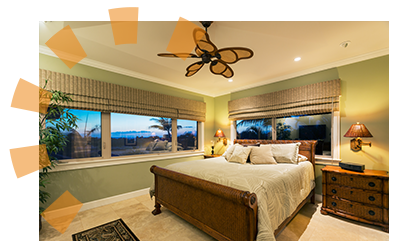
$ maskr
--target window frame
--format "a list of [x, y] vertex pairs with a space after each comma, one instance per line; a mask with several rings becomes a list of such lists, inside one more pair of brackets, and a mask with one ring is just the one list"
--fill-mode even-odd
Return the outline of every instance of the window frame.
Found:
[[81, 158], [60, 160], [58, 167], [51, 171], [61, 171], [81, 169], [95, 167], [100, 167], [124, 164], [143, 162], [149, 161], [169, 159], [187, 157], [204, 155], [204, 122], [197, 121], [197, 125], [198, 149], [192, 150], [177, 151], [177, 119], [171, 118], [172, 126], [172, 148], [171, 152], [165, 153], [137, 154], [135, 155], [111, 156], [111, 112], [101, 112], [101, 137], [102, 143], [101, 147], [102, 157]]
[[[329, 164], [337, 165], [341, 161], [340, 156], [340, 111], [332, 111], [331, 114], [331, 156], [321, 155], [315, 155], [316, 164], [320, 164], [324, 165]], [[231, 128], [230, 139], [232, 142], [237, 139], [236, 128], [236, 121], [231, 121]], [[276, 122], [277, 116], [272, 118], [272, 140], [276, 140]]]

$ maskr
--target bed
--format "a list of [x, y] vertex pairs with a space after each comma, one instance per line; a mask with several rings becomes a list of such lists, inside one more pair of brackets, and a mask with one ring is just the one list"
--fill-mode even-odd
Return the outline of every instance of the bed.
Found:
[[[161, 213], [161, 204], [187, 221], [218, 240], [275, 240], [275, 236], [287, 225], [294, 216], [306, 203], [310, 199], [313, 204], [315, 200], [314, 180], [315, 176], [315, 149], [317, 141], [295, 140], [235, 140], [233, 144], [239, 144], [245, 146], [261, 146], [267, 144], [298, 144], [298, 153], [306, 157], [307, 161], [294, 164], [286, 164], [282, 163], [267, 165], [255, 165], [248, 163], [243, 164], [231, 162], [227, 162], [225, 158], [221, 157], [173, 164], [163, 168], [153, 165], [150, 170], [155, 176], [152, 190], [155, 197], [155, 208], [152, 213], [156, 215]], [[288, 184], [287, 176], [294, 180], [294, 184]], [[260, 179], [262, 176], [270, 176], [269, 179]], [[250, 177], [250, 172], [255, 172], [254, 176]], [[239, 174], [230, 174], [237, 170]], [[303, 169], [311, 169], [304, 173]]]

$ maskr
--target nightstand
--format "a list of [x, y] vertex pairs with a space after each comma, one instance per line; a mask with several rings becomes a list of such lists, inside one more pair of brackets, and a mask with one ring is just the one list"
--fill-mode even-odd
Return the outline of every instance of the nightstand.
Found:
[[206, 158], [212, 158], [219, 157], [222, 155], [220, 154], [216, 154], [212, 155], [203, 155], [205, 159]]
[[387, 233], [389, 230], [389, 177], [386, 171], [372, 170], [364, 170], [364, 172], [357, 172], [345, 170], [336, 166], [327, 166], [322, 169], [322, 181], [323, 203], [321, 209], [321, 213], [325, 215], [330, 213], [350, 219], [379, 226]]

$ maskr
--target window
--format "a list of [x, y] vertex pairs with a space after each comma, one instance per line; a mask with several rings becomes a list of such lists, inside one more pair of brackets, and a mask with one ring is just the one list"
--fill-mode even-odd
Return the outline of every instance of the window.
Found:
[[135, 115], [111, 113], [111, 157], [118, 156], [157, 153], [164, 153], [172, 151], [172, 126], [170, 118], [154, 117]]
[[339, 120], [340, 116], [338, 110], [337, 112], [314, 115], [293, 116], [285, 117], [248, 120], [236, 120], [236, 139], [265, 139], [288, 140], [317, 140], [316, 153], [320, 159], [340, 160], [339, 152], [340, 130]]
[[272, 119], [270, 118], [264, 118], [266, 119], [246, 120], [239, 120], [236, 122], [237, 136], [238, 139], [272, 139]]
[[[102, 157], [101, 144], [101, 112], [90, 111], [84, 110], [76, 110], [70, 109], [70, 112], [78, 117], [77, 128], [70, 131], [64, 131], [64, 134], [68, 137], [68, 142], [64, 149], [57, 154], [56, 157], [61, 160], [66, 159], [73, 159], [95, 157]], [[47, 122], [45, 126], [52, 126], [51, 122]]]
[[197, 150], [198, 148], [198, 126], [197, 121], [185, 120], [177, 120], [177, 139], [178, 143], [177, 148], [178, 151], [183, 150]]
[[331, 156], [331, 136], [332, 116], [330, 112], [326, 114], [295, 116], [279, 118], [276, 118], [276, 138], [279, 140], [317, 140], [318, 142], [316, 146], [316, 155], [324, 155]]

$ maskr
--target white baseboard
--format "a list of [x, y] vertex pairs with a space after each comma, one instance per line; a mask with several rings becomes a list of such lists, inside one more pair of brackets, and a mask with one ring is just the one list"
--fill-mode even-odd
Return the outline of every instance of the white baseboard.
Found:
[[143, 189], [118, 195], [85, 203], [68, 207], [64, 207], [59, 209], [46, 212], [43, 214], [46, 219], [47, 220], [56, 219], [62, 217], [71, 215], [78, 210], [80, 205], [81, 206], [79, 212], [80, 212], [102, 206], [117, 202], [136, 197], [144, 195], [149, 195], [149, 189], [151, 188], [147, 188]]
[[151, 188], [147, 188], [143, 189], [114, 196], [101, 199], [89, 202], [84, 203], [79, 212], [80, 212], [102, 206], [121, 201], [128, 199], [133, 198], [144, 195], [149, 195], [149, 189]]

